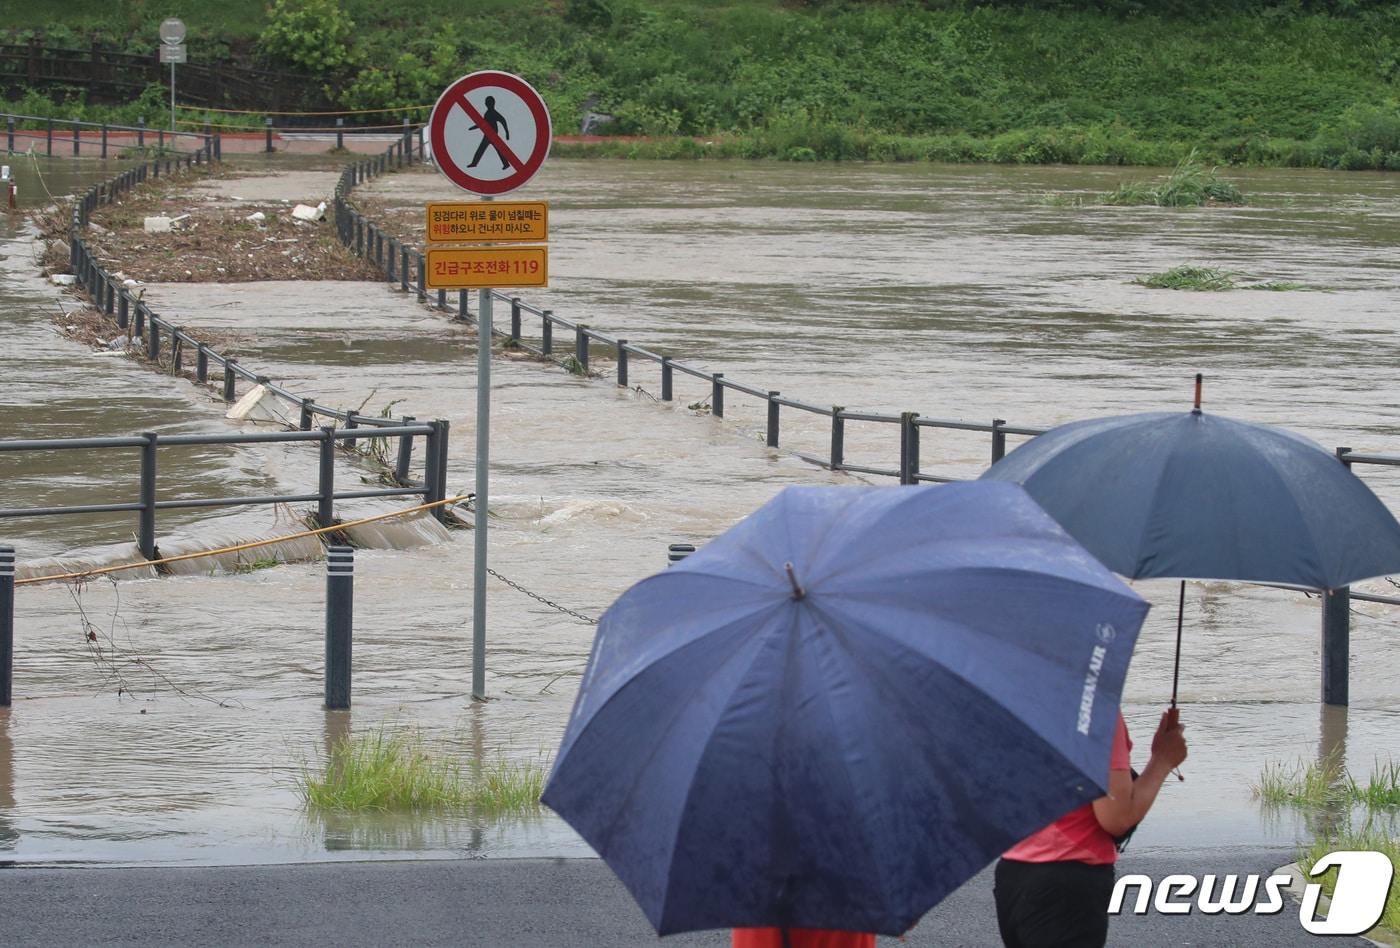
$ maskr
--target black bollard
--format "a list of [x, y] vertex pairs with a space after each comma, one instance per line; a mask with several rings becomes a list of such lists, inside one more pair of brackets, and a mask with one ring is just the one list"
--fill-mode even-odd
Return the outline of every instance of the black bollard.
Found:
[[325, 628], [325, 707], [330, 710], [350, 708], [351, 702], [354, 550], [348, 546], [329, 546], [327, 552], [327, 574]]
[[0, 546], [0, 707], [10, 708], [12, 697], [14, 601], [15, 585], [15, 552], [12, 546]]

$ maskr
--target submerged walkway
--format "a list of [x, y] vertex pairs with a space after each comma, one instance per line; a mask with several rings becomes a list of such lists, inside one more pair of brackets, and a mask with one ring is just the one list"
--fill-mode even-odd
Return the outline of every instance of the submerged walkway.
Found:
[[[294, 946], [478, 946], [494, 948], [625, 948], [654, 945], [717, 948], [730, 944], [724, 932], [703, 932], [658, 939], [621, 885], [599, 859], [348, 863], [255, 867], [116, 869], [16, 869], [0, 874], [0, 904], [5, 905], [5, 942], [30, 946], [183, 946], [188, 944]], [[1297, 904], [1291, 902], [1275, 916], [1206, 915], [1123, 917], [1112, 922], [1109, 945], [1156, 946], [1317, 946], [1318, 940], [1298, 925]], [[989, 872], [980, 874], [929, 914], [904, 940], [880, 938], [880, 947], [999, 946]], [[1267, 873], [1293, 857], [1284, 849], [1233, 849], [1125, 857], [1120, 871], [1145, 873], [1158, 880], [1171, 873]], [[1331, 948], [1364, 947], [1361, 938], [1329, 938]]]

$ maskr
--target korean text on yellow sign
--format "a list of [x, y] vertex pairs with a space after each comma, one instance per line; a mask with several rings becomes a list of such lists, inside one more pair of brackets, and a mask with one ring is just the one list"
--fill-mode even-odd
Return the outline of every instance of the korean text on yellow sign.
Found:
[[427, 203], [427, 238], [430, 243], [528, 242], [548, 240], [548, 204], [542, 201], [502, 202]]
[[438, 248], [429, 248], [427, 252], [426, 275], [428, 289], [444, 289], [547, 287], [547, 248], [543, 246], [526, 247]]

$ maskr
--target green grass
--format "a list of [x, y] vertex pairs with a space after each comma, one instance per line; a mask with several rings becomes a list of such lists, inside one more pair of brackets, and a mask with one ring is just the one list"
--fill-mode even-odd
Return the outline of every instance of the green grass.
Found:
[[1178, 266], [1168, 271], [1147, 276], [1132, 282], [1149, 288], [1203, 291], [1220, 291], [1233, 289], [1235, 285], [1233, 275], [1228, 271], [1208, 267]]
[[1208, 168], [1201, 160], [1197, 150], [1193, 150], [1180, 160], [1170, 175], [1163, 180], [1155, 183], [1132, 181], [1122, 183], [1115, 190], [1102, 195], [1099, 203], [1115, 206], [1146, 205], [1164, 207], [1184, 207], [1212, 205], [1239, 205], [1245, 203], [1242, 194], [1234, 185], [1219, 178], [1214, 167]]
[[[1328, 853], [1341, 850], [1372, 850], [1384, 853], [1400, 872], [1400, 840], [1393, 834], [1367, 827], [1357, 831], [1349, 829], [1325, 834], [1317, 838], [1299, 854], [1299, 863], [1305, 873], [1320, 858]], [[1393, 883], [1389, 891], [1379, 926], [1387, 930], [1392, 940], [1400, 939], [1400, 884]], [[1339, 868], [1333, 867], [1313, 880], [1320, 882], [1324, 892], [1330, 897], [1335, 889]]]
[[1333, 759], [1328, 758], [1321, 761], [1299, 761], [1291, 765], [1275, 762], [1266, 763], [1258, 782], [1250, 786], [1254, 796], [1266, 805], [1316, 808], [1359, 805], [1371, 811], [1400, 809], [1400, 761], [1377, 759], [1367, 780], [1363, 783]]
[[1273, 762], [1266, 764], [1257, 783], [1251, 786], [1254, 796], [1262, 802], [1271, 806], [1324, 807], [1347, 801], [1345, 772], [1331, 758], [1321, 761], [1300, 761], [1292, 765]]
[[[1204, 163], [1400, 169], [1400, 118], [1396, 82], [1400, 10], [1379, 0], [1221, 4], [1198, 0], [1101, 0], [1093, 5], [995, 0], [822, 0], [415, 0], [393, 4], [340, 0], [354, 24], [329, 68], [289, 87], [348, 109], [397, 109], [431, 104], [469, 62], [522, 74], [544, 94], [559, 135], [577, 130], [585, 101], [616, 118], [610, 134], [649, 136], [658, 144], [617, 142], [588, 154], [754, 157], [788, 160], [983, 161], [1006, 163], [1172, 164], [1195, 149]], [[53, 44], [87, 48], [91, 41], [153, 56], [158, 22], [170, 11], [155, 4], [71, 0], [56, 15], [51, 4], [0, 3], [0, 23], [21, 45], [42, 30]], [[259, 56], [256, 40], [268, 23], [266, 0], [223, 0], [186, 6], [191, 60], [286, 66]], [[87, 107], [84, 89], [73, 88], [61, 107]], [[1207, 199], [1230, 202], [1228, 190]]]
[[318, 766], [304, 765], [298, 779], [298, 789], [309, 810], [352, 812], [455, 811], [494, 816], [534, 812], [538, 807], [546, 768], [536, 763], [499, 760], [483, 762], [475, 767], [449, 752], [428, 746], [420, 732], [391, 730], [383, 726], [359, 737], [335, 742]]
[[1347, 776], [1347, 791], [1349, 798], [1372, 809], [1400, 809], [1400, 762], [1392, 760], [1384, 762], [1377, 760], [1366, 783], [1362, 784], [1353, 777]]

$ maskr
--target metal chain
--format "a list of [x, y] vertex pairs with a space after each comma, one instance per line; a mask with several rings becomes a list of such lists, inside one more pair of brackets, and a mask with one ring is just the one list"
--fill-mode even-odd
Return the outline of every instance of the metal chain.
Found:
[[589, 624], [597, 625], [599, 620], [577, 612], [534, 592], [507, 578], [488, 566], [486, 571], [492, 576], [509, 586], [529, 597], [551, 608]]

